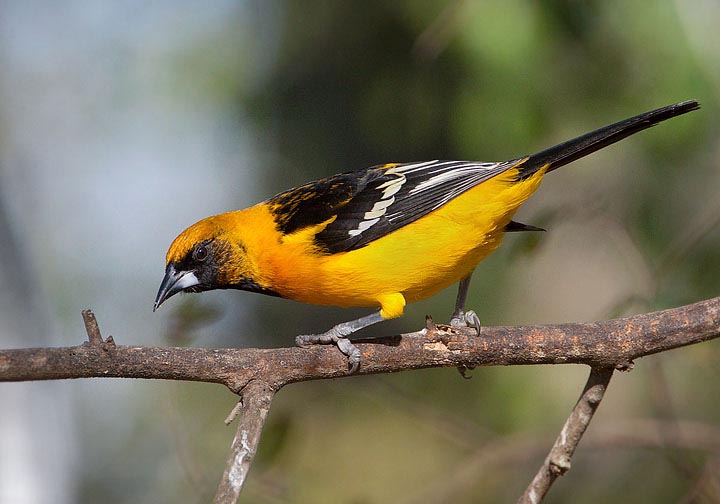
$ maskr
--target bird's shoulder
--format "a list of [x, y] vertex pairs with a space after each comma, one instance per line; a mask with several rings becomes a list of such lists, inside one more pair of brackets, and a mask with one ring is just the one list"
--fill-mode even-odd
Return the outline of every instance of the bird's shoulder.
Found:
[[335, 216], [338, 210], [348, 204], [360, 193], [364, 190], [371, 181], [383, 176], [383, 165], [344, 173], [319, 179], [285, 191], [274, 196], [267, 201], [268, 207], [275, 220], [278, 230], [284, 234], [291, 234], [302, 229], [320, 224]]

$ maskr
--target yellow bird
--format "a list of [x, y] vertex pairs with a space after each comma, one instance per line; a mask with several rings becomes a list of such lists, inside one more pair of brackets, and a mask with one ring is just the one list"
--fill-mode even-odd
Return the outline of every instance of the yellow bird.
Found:
[[336, 326], [322, 334], [297, 336], [296, 344], [303, 346], [319, 343], [335, 343], [348, 358], [351, 373], [357, 370], [362, 355], [346, 336], [382, 320], [402, 316], [406, 303], [422, 300], [459, 281], [459, 289], [451, 324], [480, 327], [477, 315], [464, 307], [471, 274], [478, 263], [499, 247], [505, 232], [540, 230], [511, 220], [516, 211], [536, 190], [546, 173], [667, 119], [698, 109], [698, 101], [691, 100], [650, 111], [611, 125], [534, 154], [502, 162], [442, 161], [385, 164], [324, 178], [291, 189], [249, 208], [208, 217], [187, 228], [173, 241], [167, 253], [165, 274], [155, 301], [154, 310], [177, 292], [198, 292], [216, 289], [241, 289], [319, 305], [377, 307], [380, 311]]

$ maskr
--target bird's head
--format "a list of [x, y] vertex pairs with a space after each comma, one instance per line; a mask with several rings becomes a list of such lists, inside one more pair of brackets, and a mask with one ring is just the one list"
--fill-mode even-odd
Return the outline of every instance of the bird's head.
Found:
[[154, 303], [153, 312], [167, 299], [180, 292], [200, 292], [209, 290], [234, 288], [247, 290], [264, 291], [255, 281], [254, 268], [243, 243], [234, 237], [232, 221], [227, 214], [205, 218], [194, 224], [181, 233], [172, 243], [166, 255], [166, 271]]

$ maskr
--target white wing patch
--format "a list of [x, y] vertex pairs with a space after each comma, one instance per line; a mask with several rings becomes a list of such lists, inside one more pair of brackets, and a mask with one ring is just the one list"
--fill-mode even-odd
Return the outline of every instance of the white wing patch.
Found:
[[385, 211], [395, 200], [394, 196], [392, 196], [388, 199], [384, 199], [375, 203], [371, 211], [365, 213], [364, 219], [369, 220], [373, 219], [378, 218], [385, 214]]
[[[455, 166], [452, 170], [442, 171], [438, 174], [433, 176], [419, 184], [410, 190], [410, 193], [413, 194], [454, 179], [463, 177], [470, 173], [478, 171], [478, 168], [485, 168], [485, 166], [480, 166], [476, 163], [463, 163]], [[493, 167], [498, 165], [494, 163], [483, 163], [483, 165], [488, 164]]]
[[372, 209], [364, 214], [363, 220], [359, 222], [357, 228], [348, 231], [349, 236], [357, 236], [361, 234], [379, 221], [381, 217], [385, 215], [387, 208], [391, 206], [395, 201], [394, 195], [400, 190], [407, 180], [405, 176], [397, 171], [393, 167], [385, 172], [396, 176], [392, 179], [385, 182], [376, 188], [382, 190], [381, 199], [374, 204]]
[[[421, 193], [434, 189], [443, 184], [448, 184], [447, 193], [434, 201], [432, 210], [439, 208], [446, 203], [482, 181], [504, 171], [501, 166], [510, 166], [517, 161], [512, 161], [500, 163], [494, 162], [433, 161], [429, 163], [422, 163], [400, 167], [404, 173], [408, 174], [423, 169], [427, 172], [427, 178], [419, 182], [407, 191], [409, 195], [421, 198]], [[387, 213], [387, 217], [391, 222], [405, 218], [403, 212]]]
[[[429, 203], [428, 212], [436, 209], [481, 182], [498, 174], [518, 162], [515, 160], [501, 163], [489, 162], [446, 161], [434, 160], [419, 163], [403, 164], [387, 169], [385, 173], [395, 177], [374, 188], [381, 191], [380, 198], [369, 211], [365, 212], [357, 227], [347, 232], [349, 236], [356, 237], [376, 224], [384, 217], [391, 223], [408, 218], [408, 198], [420, 204]], [[402, 189], [406, 189], [399, 197], [404, 204], [391, 211], [396, 200], [395, 195]], [[444, 186], [439, 195], [431, 193]], [[414, 185], [407, 186], [408, 178]], [[421, 195], [428, 190], [428, 196]]]
[[351, 236], [355, 236], [359, 235], [363, 232], [368, 229], [375, 224], [380, 220], [380, 217], [369, 220], [364, 220], [360, 222], [358, 228], [349, 231], [348, 234]]

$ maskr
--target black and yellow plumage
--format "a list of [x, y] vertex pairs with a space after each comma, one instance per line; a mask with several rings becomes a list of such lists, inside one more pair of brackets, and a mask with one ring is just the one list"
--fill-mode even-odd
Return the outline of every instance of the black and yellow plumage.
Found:
[[379, 320], [401, 316], [406, 303], [423, 299], [456, 282], [461, 282], [453, 320], [457, 323], [477, 322], [476, 316], [463, 310], [469, 279], [476, 265], [499, 246], [505, 232], [538, 229], [511, 220], [516, 210], [538, 187], [545, 174], [660, 122], [699, 108], [697, 101], [686, 101], [632, 117], [532, 155], [501, 162], [439, 161], [386, 164], [328, 177], [288, 190], [250, 208], [205, 218], [182, 232], [171, 245], [166, 258], [166, 273], [156, 299], [155, 308], [180, 291], [196, 292], [222, 288], [234, 288], [270, 294], [309, 303], [342, 306], [364, 306], [381, 308], [377, 313], [337, 326], [319, 336], [299, 337], [299, 343], [336, 342], [349, 356], [352, 370], [358, 367], [361, 355], [345, 336]]

